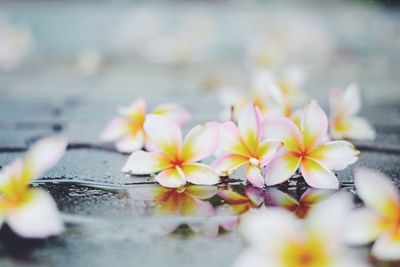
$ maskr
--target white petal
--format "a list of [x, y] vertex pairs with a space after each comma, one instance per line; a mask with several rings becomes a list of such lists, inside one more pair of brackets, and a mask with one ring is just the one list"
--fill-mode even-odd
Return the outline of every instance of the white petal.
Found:
[[24, 179], [28, 180], [36, 178], [43, 174], [57, 163], [65, 153], [68, 144], [66, 139], [62, 137], [58, 136], [59, 137], [53, 137], [47, 138], [40, 140], [31, 147], [28, 151], [24, 159], [24, 174], [23, 172]]
[[100, 136], [101, 141], [110, 142], [115, 141], [123, 136], [127, 133], [129, 129], [128, 126], [129, 122], [128, 119], [124, 118], [115, 118], [108, 123], [103, 131]]
[[156, 173], [171, 166], [171, 164], [167, 158], [160, 152], [150, 152], [138, 151], [131, 154], [121, 171], [126, 172], [130, 172], [134, 174], [139, 174], [139, 175]]
[[350, 215], [346, 229], [345, 234], [346, 240], [349, 244], [356, 245], [363, 245], [371, 243], [377, 239], [377, 238], [383, 231], [381, 227], [379, 227], [379, 223], [380, 217], [369, 209], [365, 208], [361, 208], [354, 211]]
[[325, 113], [319, 105], [317, 101], [313, 100], [305, 107], [303, 115], [303, 123], [304, 147], [310, 149], [321, 143], [327, 134], [328, 126], [328, 121], [327, 117]]
[[394, 233], [388, 232], [379, 237], [378, 239], [375, 243], [372, 248], [372, 254], [377, 258], [383, 260], [400, 260], [400, 234], [398, 233]]
[[371, 170], [367, 169], [358, 169], [355, 173], [355, 185], [357, 189], [358, 194], [367, 206], [379, 213], [390, 218], [397, 215], [396, 211], [400, 202], [400, 198], [399, 194], [394, 185], [386, 176], [376, 171]]
[[56, 205], [51, 195], [44, 191], [32, 189], [29, 193], [33, 194], [28, 202], [14, 210], [7, 216], [7, 222], [14, 232], [23, 237], [30, 238], [44, 238], [60, 234], [64, 231], [64, 227]]
[[307, 184], [313, 187], [323, 189], [339, 189], [339, 182], [333, 172], [317, 161], [311, 158], [303, 158], [303, 159], [300, 165], [300, 170]]
[[172, 120], [163, 116], [157, 115], [147, 115], [144, 126], [145, 133], [156, 146], [166, 155], [172, 159], [176, 159], [176, 158], [180, 151], [182, 139], [181, 128]]
[[116, 142], [115, 145], [116, 149], [120, 152], [125, 153], [130, 153], [143, 148], [144, 144], [144, 135], [142, 131], [137, 131], [135, 136], [130, 135]]
[[218, 145], [219, 137], [219, 127], [217, 123], [213, 122], [210, 122], [203, 125], [199, 125], [190, 130], [186, 136], [183, 143], [181, 153], [181, 158], [191, 162], [195, 162], [203, 159], [213, 154]]
[[203, 185], [213, 185], [218, 183], [219, 181], [219, 176], [216, 172], [206, 165], [205, 164], [195, 163], [188, 163], [190, 164], [185, 164], [182, 168], [184, 174], [187, 180], [188, 181], [194, 184]]
[[292, 152], [285, 149], [281, 149], [274, 158], [268, 165], [266, 169], [265, 181], [267, 186], [275, 185], [284, 182], [290, 178], [294, 174], [298, 168], [300, 164], [301, 158], [295, 156]]
[[174, 168], [169, 168], [164, 170], [155, 176], [155, 180], [161, 184], [163, 186], [170, 188], [178, 188], [183, 185], [186, 184], [186, 180], [184, 176], [181, 172]]
[[318, 147], [310, 152], [310, 157], [316, 160], [322, 164], [326, 167], [331, 170], [342, 170], [346, 168], [351, 164], [355, 163], [359, 158], [360, 153], [350, 142], [344, 141], [331, 141], [333, 142], [328, 142]]

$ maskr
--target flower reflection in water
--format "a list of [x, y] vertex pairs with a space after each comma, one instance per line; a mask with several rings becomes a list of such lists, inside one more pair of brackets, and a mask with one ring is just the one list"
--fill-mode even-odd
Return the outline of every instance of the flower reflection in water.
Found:
[[167, 188], [158, 186], [145, 187], [130, 189], [129, 194], [133, 204], [134, 208], [140, 208], [140, 203], [144, 205], [143, 210], [146, 215], [153, 216], [163, 216], [167, 215], [176, 219], [162, 225], [162, 232], [166, 234], [172, 233], [185, 236], [195, 233], [200, 233], [209, 236], [216, 236], [218, 233], [231, 230], [235, 228], [238, 222], [238, 217], [231, 212], [229, 208], [221, 203], [216, 196], [218, 189], [216, 186], [209, 186], [187, 185], [177, 188]]
[[294, 213], [298, 218], [304, 218], [307, 214], [309, 210], [313, 205], [325, 200], [335, 194], [339, 190], [330, 190], [309, 188], [304, 192], [300, 193], [299, 199], [290, 194], [297, 195], [298, 191], [286, 190], [288, 194], [276, 188], [261, 189], [249, 185], [241, 192], [239, 187], [235, 187], [229, 186], [224, 189], [219, 191], [218, 195], [226, 201], [230, 206], [233, 212], [237, 214], [243, 214], [252, 209], [260, 208], [263, 204], [267, 207], [282, 207]]

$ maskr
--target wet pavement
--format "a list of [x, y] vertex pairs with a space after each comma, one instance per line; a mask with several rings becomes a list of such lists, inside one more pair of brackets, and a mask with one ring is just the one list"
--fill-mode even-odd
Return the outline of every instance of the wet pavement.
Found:
[[[206, 88], [205, 84], [210, 78], [244, 85], [249, 75], [242, 57], [236, 53], [247, 27], [239, 27], [239, 33], [234, 33], [232, 27], [227, 30], [230, 43], [225, 40], [219, 46], [222, 56], [201, 62], [164, 64], [153, 63], [137, 57], [125, 57], [113, 54], [109, 47], [101, 43], [108, 37], [97, 34], [77, 40], [69, 38], [74, 35], [69, 28], [65, 33], [69, 43], [62, 45], [57, 41], [66, 22], [81, 21], [82, 28], [94, 30], [96, 22], [103, 22], [105, 32], [111, 32], [112, 25], [104, 24], [117, 18], [129, 4], [96, 6], [88, 2], [83, 5], [88, 13], [77, 12], [79, 4], [49, 3], [43, 11], [48, 12], [50, 24], [40, 16], [44, 2], [40, 4], [36, 6], [29, 2], [4, 2], [4, 7], [16, 20], [31, 26], [37, 35], [38, 54], [31, 57], [19, 69], [0, 73], [0, 165], [3, 166], [22, 154], [34, 142], [40, 138], [60, 133], [67, 136], [71, 144], [66, 154], [58, 165], [32, 184], [49, 191], [55, 199], [67, 226], [66, 231], [61, 236], [44, 240], [25, 240], [18, 237], [5, 225], [0, 232], [0, 266], [13, 266], [228, 266], [232, 264], [244, 245], [237, 231], [240, 215], [251, 209], [280, 205], [277, 195], [291, 200], [292, 206], [285, 207], [303, 217], [311, 205], [307, 200], [307, 194], [319, 194], [322, 200], [328, 198], [336, 192], [330, 191], [315, 192], [300, 182], [291, 181], [276, 188], [264, 190], [254, 188], [237, 180], [242, 178], [242, 172], [236, 172], [231, 179], [214, 186], [187, 186], [180, 190], [161, 188], [151, 177], [126, 175], [120, 171], [128, 156], [115, 152], [112, 146], [100, 143], [99, 135], [108, 120], [114, 116], [119, 105], [126, 105], [138, 97], [145, 97], [151, 107], [166, 102], [178, 102], [187, 107], [194, 116], [188, 128], [200, 122], [219, 119], [221, 109], [216, 92]], [[330, 88], [336, 85], [344, 86], [356, 80], [363, 90], [364, 103], [362, 114], [377, 127], [377, 140], [355, 142], [362, 152], [359, 162], [338, 174], [344, 190], [353, 191], [353, 169], [362, 166], [380, 170], [394, 179], [400, 189], [400, 78], [396, 73], [400, 66], [400, 32], [398, 11], [352, 5], [353, 13], [342, 13], [347, 8], [342, 5], [329, 9], [317, 5], [316, 19], [323, 22], [329, 34], [334, 36], [335, 46], [326, 58], [304, 63], [309, 73], [306, 94], [314, 96], [326, 107]], [[92, 46], [99, 42], [99, 49], [104, 52], [107, 65], [97, 76], [83, 77], [71, 64], [73, 53], [65, 47], [81, 47], [83, 42]], [[192, 13], [198, 6], [202, 11], [212, 9], [213, 19], [220, 10], [227, 21], [236, 17], [246, 18], [253, 14], [274, 13], [267, 8], [260, 9], [249, 4], [242, 15], [240, 7], [224, 10], [221, 4], [216, 5], [191, 3], [183, 5]], [[362, 21], [350, 28], [341, 25], [356, 18]], [[180, 11], [181, 7], [172, 5], [166, 12], [170, 15]], [[274, 10], [292, 11], [293, 7], [277, 5]], [[371, 21], [372, 27], [363, 27], [362, 22]], [[300, 14], [307, 17], [311, 14], [301, 8]], [[64, 17], [58, 17], [61, 8], [66, 12]], [[94, 22], [87, 18], [96, 13]], [[109, 15], [106, 9], [113, 6]]]

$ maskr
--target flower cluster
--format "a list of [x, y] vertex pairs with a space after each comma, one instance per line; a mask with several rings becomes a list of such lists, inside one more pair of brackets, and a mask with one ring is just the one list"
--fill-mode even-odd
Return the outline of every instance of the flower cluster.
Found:
[[[299, 171], [310, 186], [318, 188], [334, 189], [339, 187], [339, 183], [333, 171], [343, 169], [357, 161], [359, 153], [349, 141], [328, 141], [328, 119], [324, 112], [316, 101], [311, 101], [304, 109], [298, 125], [288, 118], [283, 116], [269, 116], [264, 119], [258, 107], [250, 102], [238, 114], [237, 123], [230, 121], [218, 124], [214, 122], [194, 127], [187, 135], [183, 142], [179, 125], [165, 116], [151, 114], [146, 116], [141, 113], [139, 125], [136, 130], [152, 144], [152, 148], [145, 151], [140, 150], [133, 153], [121, 171], [139, 175], [158, 173], [154, 178], [162, 185], [168, 187], [180, 187], [187, 182], [210, 185], [220, 182], [218, 176], [227, 176], [244, 165], [246, 166], [245, 175], [248, 181], [255, 186], [262, 188], [266, 185], [275, 185], [286, 181]], [[222, 154], [209, 166], [197, 162], [204, 159], [213, 154], [217, 148]], [[124, 124], [129, 123], [124, 118]], [[130, 122], [136, 127], [135, 122]]]

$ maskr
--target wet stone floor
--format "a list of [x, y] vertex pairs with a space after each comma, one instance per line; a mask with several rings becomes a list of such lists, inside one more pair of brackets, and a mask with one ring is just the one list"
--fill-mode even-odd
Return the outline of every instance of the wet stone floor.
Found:
[[[98, 136], [108, 120], [115, 116], [117, 106], [128, 104], [138, 97], [144, 96], [151, 107], [164, 102], [178, 102], [187, 107], [194, 116], [188, 128], [202, 122], [219, 119], [221, 107], [215, 92], [202, 88], [202, 81], [215, 72], [227, 79], [245, 80], [246, 73], [238, 58], [225, 58], [203, 63], [183, 65], [149, 63], [138, 59], [111, 58], [102, 73], [93, 77], [80, 77], [71, 67], [71, 58], [57, 50], [50, 55], [35, 58], [16, 71], [0, 73], [0, 166], [4, 166], [20, 155], [38, 139], [56, 134], [64, 134], [71, 141], [67, 152], [58, 164], [31, 186], [44, 188], [54, 197], [66, 225], [66, 231], [60, 236], [44, 240], [30, 240], [18, 238], [5, 224], [0, 231], [0, 266], [100, 266], [138, 266], [142, 267], [163, 266], [219, 267], [232, 265], [245, 245], [237, 230], [241, 215], [252, 209], [264, 209], [269, 206], [283, 206], [303, 218], [311, 206], [332, 196], [337, 191], [309, 189], [302, 180], [292, 180], [280, 186], [259, 190], [241, 181], [243, 173], [239, 172], [215, 186], [199, 186], [191, 185], [178, 189], [161, 188], [150, 176], [128, 176], [120, 171], [128, 156], [114, 151], [112, 146], [101, 144]], [[400, 77], [394, 73], [400, 68], [399, 47], [373, 46], [375, 40], [364, 26], [352, 33], [363, 41], [355, 44], [346, 31], [338, 34], [339, 49], [326, 61], [310, 68], [307, 93], [316, 97], [326, 110], [329, 90], [334, 85], [358, 81], [362, 87], [365, 100], [361, 115], [367, 118], [377, 129], [377, 140], [354, 142], [361, 151], [360, 161], [347, 169], [337, 173], [343, 189], [353, 193], [355, 203], [360, 202], [353, 188], [353, 170], [361, 166], [379, 170], [391, 177], [400, 190], [400, 98], [399, 91]], [[62, 19], [52, 15], [54, 24], [43, 26], [39, 8], [28, 3], [26, 9], [18, 4], [8, 3], [7, 7], [15, 17], [37, 26], [42, 36], [51, 36]], [[391, 26], [398, 25], [398, 14], [360, 11], [367, 22], [371, 16]], [[67, 5], [66, 14], [77, 16], [76, 21], [83, 19], [75, 4]], [[331, 19], [343, 9], [339, 8], [321, 12], [321, 17]], [[97, 10], [90, 4], [86, 4], [97, 12], [105, 12], [106, 6]], [[82, 22], [87, 29], [94, 26], [87, 20]], [[395, 264], [377, 263], [377, 266], [400, 266]], [[309, 195], [318, 195], [314, 202], [309, 201]], [[45, 11], [50, 13], [57, 7], [49, 6]], [[58, 45], [55, 37], [48, 42]], [[47, 41], [38, 39], [38, 45]], [[367, 249], [363, 248], [359, 253], [366, 253]]]

